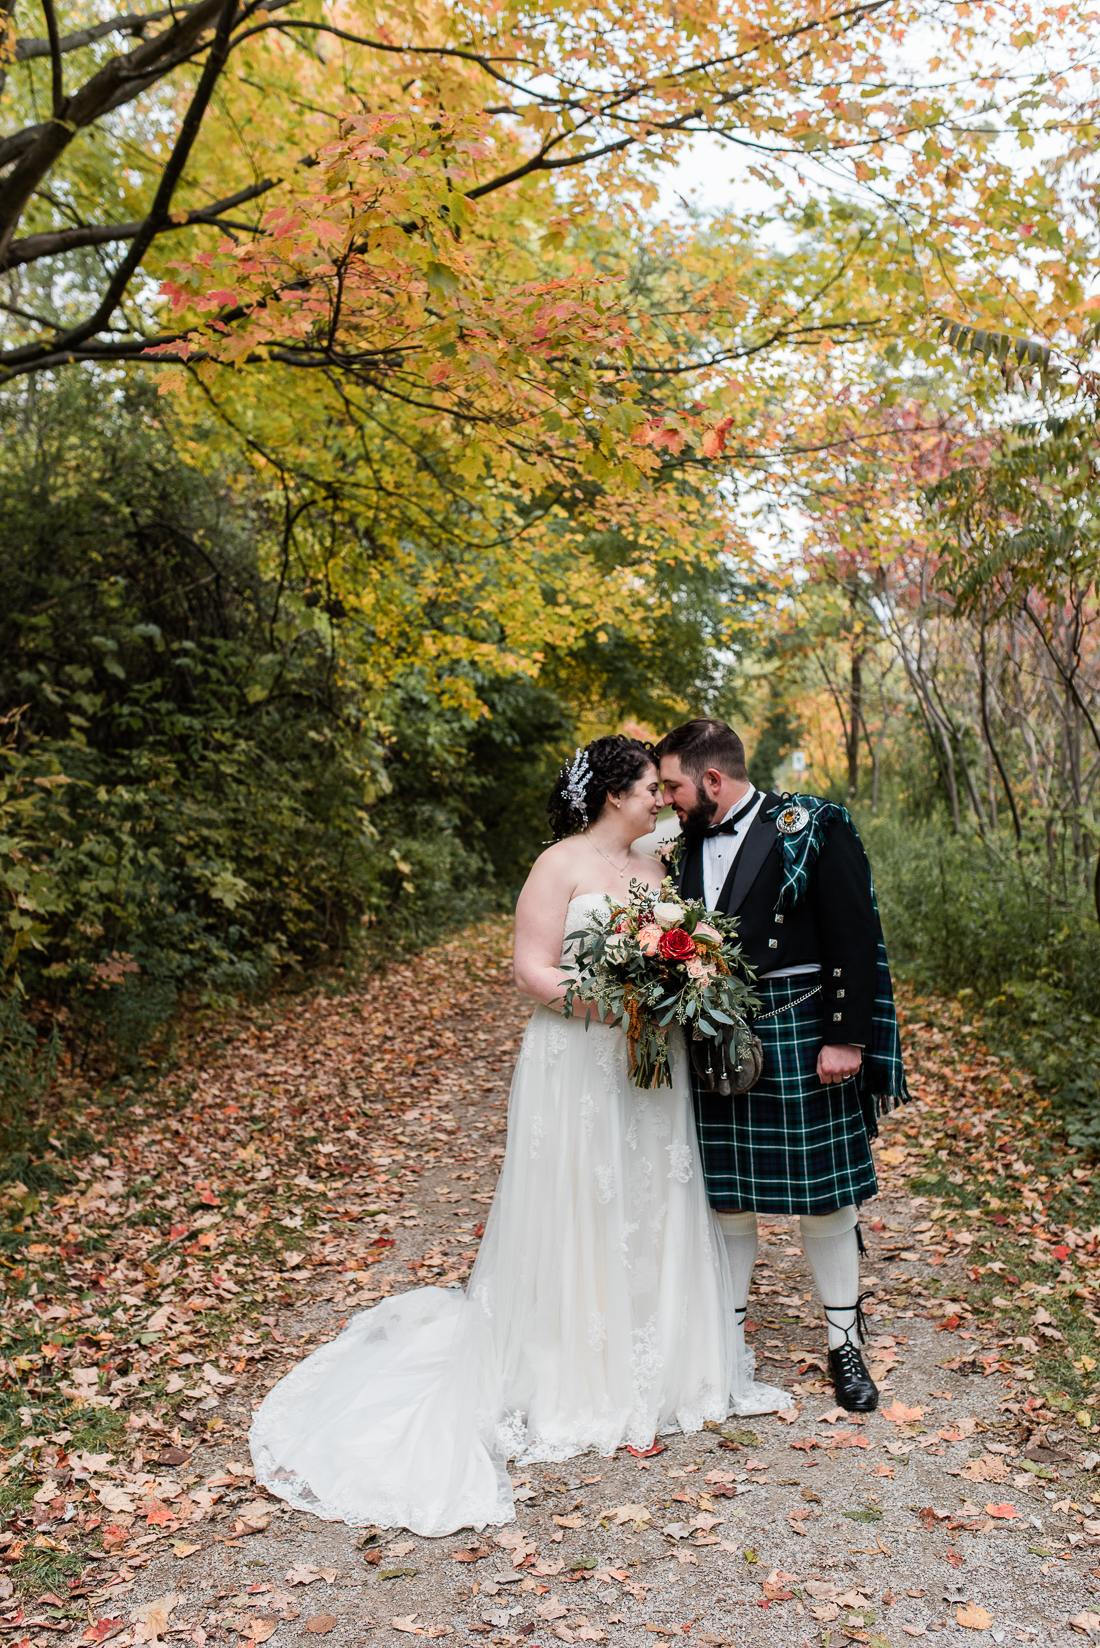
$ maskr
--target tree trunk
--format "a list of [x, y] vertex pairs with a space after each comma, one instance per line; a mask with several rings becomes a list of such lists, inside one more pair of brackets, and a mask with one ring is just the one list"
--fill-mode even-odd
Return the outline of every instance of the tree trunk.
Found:
[[850, 659], [849, 706], [846, 731], [846, 739], [849, 799], [856, 799], [858, 794], [859, 768], [859, 744], [862, 715], [863, 684], [862, 679], [862, 662], [864, 649], [853, 644]]

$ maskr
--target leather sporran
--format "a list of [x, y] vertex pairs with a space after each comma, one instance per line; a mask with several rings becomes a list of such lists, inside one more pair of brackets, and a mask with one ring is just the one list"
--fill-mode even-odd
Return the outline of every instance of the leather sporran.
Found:
[[691, 1059], [704, 1091], [722, 1096], [747, 1092], [759, 1081], [764, 1064], [763, 1047], [759, 1037], [752, 1035], [747, 1049], [738, 1062], [735, 1045], [736, 1038], [732, 1027], [724, 1030], [721, 1042], [705, 1038], [694, 1032], [690, 1044]]

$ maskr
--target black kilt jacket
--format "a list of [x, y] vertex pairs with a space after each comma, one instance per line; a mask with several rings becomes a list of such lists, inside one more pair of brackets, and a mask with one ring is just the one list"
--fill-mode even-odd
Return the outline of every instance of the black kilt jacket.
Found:
[[[792, 911], [777, 913], [782, 877], [776, 822], [766, 814], [780, 805], [780, 796], [768, 792], [739, 850], [718, 900], [717, 909], [738, 920], [738, 938], [748, 963], [758, 977], [777, 970], [812, 963], [820, 964], [826, 1042], [870, 1045], [881, 928], [872, 897], [870, 871], [863, 845], [853, 831], [839, 821], [829, 829], [811, 871], [807, 893]], [[679, 867], [679, 892], [690, 898], [704, 898], [702, 843], [684, 854]]]
[[[696, 1121], [709, 1199], [716, 1209], [814, 1215], [864, 1200], [878, 1192], [870, 1141], [877, 1131], [876, 1110], [884, 1088], [879, 1057], [884, 1020], [896, 1067], [884, 1085], [895, 1090], [886, 1107], [906, 1097], [881, 930], [865, 851], [846, 814], [833, 820], [810, 867], [804, 892], [795, 905], [779, 912], [783, 867], [775, 818], [782, 798], [769, 792], [750, 827], [719, 896], [717, 908], [738, 920], [738, 937], [762, 1001], [755, 1026], [764, 1048], [764, 1067], [759, 1083], [747, 1093], [727, 1097], [706, 1093], [692, 1071]], [[861, 1073], [840, 1083], [822, 1085], [816, 1074], [817, 1054], [824, 1043], [855, 1043], [867, 1049]], [[676, 883], [683, 897], [704, 897], [701, 843], [683, 853]], [[762, 977], [770, 971], [816, 963], [821, 973], [771, 981]]]

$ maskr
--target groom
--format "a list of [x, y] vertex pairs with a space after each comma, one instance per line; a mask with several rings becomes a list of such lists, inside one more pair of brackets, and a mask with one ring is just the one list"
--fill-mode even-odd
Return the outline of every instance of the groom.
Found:
[[694, 1102], [708, 1195], [723, 1228], [733, 1280], [740, 1354], [744, 1353], [743, 1327], [758, 1244], [757, 1212], [800, 1214], [802, 1244], [826, 1312], [830, 1371], [838, 1404], [853, 1413], [874, 1410], [879, 1396], [858, 1348], [864, 1337], [859, 1284], [859, 1203], [878, 1192], [869, 1140], [877, 1135], [877, 1114], [908, 1100], [890, 980], [866, 854], [845, 808], [810, 796], [784, 797], [756, 790], [748, 778], [742, 741], [725, 722], [699, 718], [671, 731], [656, 747], [666, 804], [672, 804], [681, 824], [676, 871], [680, 893], [738, 919], [738, 937], [762, 1002], [752, 1027], [765, 1048], [762, 1076], [748, 1093], [724, 1097], [708, 1091], [693, 1070]]

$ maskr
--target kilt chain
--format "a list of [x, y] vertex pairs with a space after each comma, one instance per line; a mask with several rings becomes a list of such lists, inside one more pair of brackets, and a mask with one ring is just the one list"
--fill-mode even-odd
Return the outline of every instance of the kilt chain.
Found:
[[819, 984], [801, 996], [781, 1006], [761, 1014], [754, 1015], [752, 1023], [756, 1024], [774, 1018], [780, 1014], [791, 1010], [799, 1006], [821, 992], [823, 986]]

